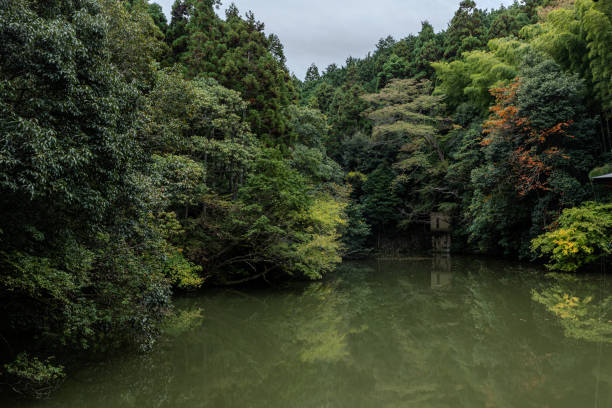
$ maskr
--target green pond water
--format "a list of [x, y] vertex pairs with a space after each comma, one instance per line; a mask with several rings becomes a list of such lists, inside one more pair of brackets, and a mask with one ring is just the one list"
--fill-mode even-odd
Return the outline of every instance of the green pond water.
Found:
[[5, 406], [81, 408], [147, 407], [240, 407], [450, 407], [612, 407], [612, 344], [611, 291], [602, 274], [577, 279], [544, 277], [545, 271], [536, 267], [500, 261], [452, 257], [346, 263], [322, 282], [305, 282], [264, 289], [214, 290], [177, 300], [177, 317], [152, 352], [145, 355], [125, 355], [75, 371], [51, 400], [39, 402], [12, 401]]

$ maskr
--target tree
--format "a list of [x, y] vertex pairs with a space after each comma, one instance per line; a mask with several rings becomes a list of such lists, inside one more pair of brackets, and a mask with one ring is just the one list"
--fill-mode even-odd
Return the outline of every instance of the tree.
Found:
[[118, 69], [128, 83], [133, 81], [139, 89], [148, 90], [153, 85], [155, 74], [154, 63], [167, 53], [167, 46], [163, 41], [164, 35], [150, 15], [148, 2], [136, 0], [128, 7], [124, 3], [113, 0], [100, 0], [102, 11], [108, 24], [107, 39], [112, 64]]
[[492, 12], [490, 17], [491, 21], [486, 33], [486, 38], [490, 39], [509, 37], [518, 37], [520, 29], [530, 23], [531, 18], [524, 5], [519, 6], [519, 5], [515, 3], [508, 8], [502, 7], [498, 10]]
[[378, 87], [381, 88], [385, 87], [388, 82], [392, 79], [397, 78], [403, 78], [407, 75], [408, 67], [406, 61], [396, 55], [397, 54], [392, 54], [387, 60], [384, 64], [382, 70], [378, 75]]
[[[331, 193], [322, 184], [340, 179], [338, 166], [325, 155], [322, 145], [327, 130], [325, 121], [319, 112], [308, 108], [290, 107], [290, 117], [298, 144], [292, 149], [290, 158], [276, 150], [264, 149], [252, 133], [244, 117], [248, 107], [237, 92], [223, 87], [211, 79], [184, 80], [177, 71], [158, 72], [157, 85], [148, 96], [145, 123], [140, 137], [154, 155], [157, 177], [151, 182], [161, 189], [160, 199], [178, 215], [181, 231], [173, 237], [172, 243], [184, 249], [184, 254], [193, 262], [202, 266], [202, 278], [218, 284], [230, 285], [263, 278], [270, 279], [296, 275], [315, 278], [329, 270], [340, 260], [339, 232], [344, 219], [344, 204], [342, 192]], [[315, 195], [313, 183], [322, 187]]]
[[235, 244], [243, 247], [239, 256], [224, 260], [226, 267], [238, 262], [248, 265], [259, 266], [256, 273], [249, 269], [236, 270], [242, 278], [232, 281], [227, 281], [230, 277], [224, 277], [226, 284], [245, 281], [277, 274], [285, 274], [303, 276], [313, 279], [319, 278], [341, 261], [341, 246], [339, 240], [339, 228], [344, 222], [344, 203], [328, 194], [311, 195], [307, 179], [280, 159], [279, 152], [265, 149], [255, 162], [253, 172], [249, 177], [240, 192], [241, 205], [232, 219], [240, 229], [242, 236]]
[[445, 46], [444, 57], [448, 60], [453, 60], [461, 57], [464, 52], [478, 49], [486, 45], [483, 41], [484, 30], [483, 13], [481, 10], [476, 8], [476, 3], [472, 0], [462, 0], [445, 33]]
[[216, 2], [200, 0], [195, 3], [193, 15], [188, 24], [189, 38], [188, 52], [183, 57], [190, 79], [202, 75], [217, 79], [221, 85], [239, 92], [243, 99], [249, 103], [247, 115], [251, 128], [255, 134], [268, 145], [289, 146], [292, 142], [284, 110], [293, 102], [296, 97], [292, 82], [284, 63], [285, 59], [277, 37], [264, 35], [264, 24], [256, 20], [253, 14], [249, 12], [244, 20], [240, 17], [236, 6], [228, 8], [225, 21], [220, 20], [214, 12]]
[[425, 21], [421, 23], [422, 25], [421, 30], [414, 41], [414, 48], [408, 61], [410, 76], [417, 79], [426, 78], [431, 80], [434, 73], [434, 70], [431, 64], [441, 59], [443, 55], [443, 46], [442, 35], [434, 33], [433, 27], [429, 22]]
[[445, 94], [448, 106], [453, 110], [463, 103], [468, 103], [479, 108], [484, 114], [493, 101], [490, 89], [496, 87], [500, 87], [516, 77], [517, 69], [521, 56], [527, 52], [527, 48], [514, 40], [492, 40], [490, 44], [491, 51], [474, 51], [465, 53], [462, 58], [449, 63], [445, 62], [437, 62], [432, 64], [440, 83], [438, 88], [440, 92]]
[[380, 248], [382, 233], [387, 229], [394, 227], [399, 218], [397, 208], [400, 202], [393, 188], [393, 182], [395, 175], [389, 167], [381, 164], [373, 172], [368, 175], [366, 180], [363, 184], [363, 190], [364, 194], [362, 198], [363, 205], [363, 215], [376, 234], [377, 238], [377, 248]]
[[165, 65], [169, 66], [182, 61], [188, 49], [189, 35], [187, 26], [194, 11], [193, 0], [175, 0], [172, 6], [171, 15], [171, 20], [165, 35], [165, 40], [170, 50], [169, 57], [164, 61]]
[[317, 110], [307, 107], [291, 106], [288, 110], [291, 128], [295, 135], [293, 138], [297, 141], [291, 152], [291, 158], [292, 166], [308, 177], [313, 184], [318, 185], [331, 181], [336, 182], [340, 182], [342, 178], [342, 172], [339, 165], [327, 156], [325, 145], [328, 138], [328, 125], [325, 117]]
[[151, 17], [154, 23], [159, 29], [163, 33], [165, 34], [168, 28], [168, 24], [167, 19], [164, 13], [162, 8], [159, 4], [155, 3], [150, 3], [148, 9], [149, 14]]
[[565, 209], [551, 230], [532, 240], [531, 250], [551, 259], [547, 265], [548, 269], [566, 272], [574, 272], [586, 265], [592, 264], [599, 259], [612, 253], [612, 249], [610, 245], [610, 236], [612, 236], [612, 204], [604, 204], [592, 202], [588, 202], [578, 207]]
[[612, 55], [609, 51], [609, 45], [612, 41], [612, 14], [607, 3], [588, 0], [578, 0], [573, 7], [556, 9], [547, 14], [543, 23], [537, 25], [525, 27], [522, 32], [535, 46], [551, 55], [558, 64], [579, 74], [585, 81], [594, 96], [598, 106], [592, 106], [602, 113], [601, 118], [602, 123], [601, 142], [606, 151], [612, 150], [612, 138], [609, 124], [612, 112]]
[[394, 80], [378, 94], [365, 95], [363, 98], [371, 104], [372, 108], [366, 112], [369, 119], [374, 122], [372, 137], [374, 143], [382, 146], [379, 148], [389, 152], [388, 157], [395, 162], [394, 167], [399, 174], [395, 181], [396, 186], [402, 186], [409, 196], [403, 196], [404, 202], [403, 220], [402, 224], [409, 224], [414, 221], [424, 219], [441, 201], [440, 193], [451, 193], [438, 186], [447, 166], [444, 145], [445, 121], [442, 115], [445, 109], [441, 96], [431, 94], [433, 89], [429, 81], [408, 79]]
[[313, 63], [308, 69], [306, 73], [305, 80], [305, 82], [316, 81], [320, 79], [320, 76], [319, 71], [317, 66]]
[[361, 132], [369, 133], [370, 127], [370, 121], [361, 114], [367, 107], [367, 103], [361, 97], [364, 92], [362, 87], [355, 85], [350, 87], [346, 86], [335, 90], [330, 104], [328, 108], [331, 129], [329, 141], [327, 145], [328, 150], [331, 157], [336, 159], [340, 157], [341, 153], [341, 145], [343, 141], [349, 138], [356, 133]]
[[[38, 393], [54, 384], [41, 384], [39, 379], [55, 383], [62, 375], [67, 355], [77, 355], [85, 350], [106, 351], [121, 346], [135, 346], [146, 350], [154, 342], [159, 323], [169, 311], [172, 284], [198, 286], [197, 268], [182, 257], [179, 249], [168, 242], [176, 227], [172, 214], [165, 213], [154, 198], [157, 192], [148, 185], [141, 185], [148, 162], [134, 135], [141, 102], [136, 86], [138, 73], [112, 65], [126, 44], [109, 44], [108, 40], [119, 32], [118, 24], [125, 21], [126, 29], [141, 33], [149, 29], [150, 18], [131, 20], [118, 8], [105, 9], [90, 1], [32, 3], [27, 0], [4, 3], [0, 23], [0, 128], [3, 140], [0, 167], [0, 293], [2, 297], [0, 330], [16, 355], [2, 357], [17, 359], [7, 366], [7, 380], [24, 386], [23, 391]], [[56, 363], [48, 359], [51, 354], [57, 357]], [[130, 24], [144, 24], [139, 29]]]
[[[521, 78], [507, 87], [494, 90], [498, 102], [491, 109], [489, 120], [484, 125], [484, 136], [481, 143], [486, 162], [471, 173], [475, 190], [470, 209], [472, 224], [470, 228], [471, 239], [481, 245], [481, 249], [490, 248], [491, 242], [499, 242], [506, 254], [518, 248], [522, 256], [527, 256], [528, 242], [541, 232], [554, 216], [554, 209], [574, 205], [584, 199], [588, 194], [584, 187], [588, 170], [594, 165], [593, 122], [584, 111], [584, 86], [578, 78], [563, 73], [560, 67], [552, 61], [537, 54], [529, 54], [525, 60]], [[545, 101], [556, 100], [554, 105]]]
[[166, 202], [168, 207], [178, 214], [184, 233], [174, 237], [176, 243], [182, 245], [187, 258], [204, 267], [203, 277], [209, 277], [215, 265], [217, 245], [223, 243], [223, 238], [210, 231], [216, 223], [217, 208], [231, 205], [231, 200], [236, 198], [260, 149], [260, 145], [252, 133], [244, 118], [247, 106], [238, 93], [227, 89], [212, 80], [184, 80], [179, 72], [170, 70], [158, 73], [156, 86], [147, 97], [144, 125], [140, 130], [140, 138], [144, 146], [154, 155], [159, 176], [151, 182], [164, 191], [160, 198]]

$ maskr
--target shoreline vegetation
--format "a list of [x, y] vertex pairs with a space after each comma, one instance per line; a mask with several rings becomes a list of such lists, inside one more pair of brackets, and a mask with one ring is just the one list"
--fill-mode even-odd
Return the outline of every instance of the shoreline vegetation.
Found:
[[[549, 270], [572, 274], [606, 261], [612, 250], [612, 189], [589, 182], [591, 177], [612, 172], [612, 10], [609, 1], [526, 0], [493, 10], [480, 10], [472, 0], [463, 0], [445, 30], [438, 32], [425, 20], [420, 31], [401, 39], [383, 38], [366, 58], [348, 58], [343, 66], [333, 64], [321, 71], [313, 63], [302, 82], [288, 71], [281, 40], [250, 12], [243, 14], [234, 5], [218, 16], [219, 0], [175, 0], [170, 23], [159, 5], [145, 0], [0, 0], [0, 299], [0, 384], [27, 397], [45, 398], [61, 385], [73, 363], [123, 349], [145, 352], [153, 347], [164, 322], [173, 315], [172, 293], [262, 280], [319, 279], [346, 259], [380, 252], [389, 241], [397, 253], [430, 250], [428, 225], [431, 212], [444, 213], [453, 220], [452, 252], [543, 262]], [[539, 299], [554, 308], [557, 294]]]

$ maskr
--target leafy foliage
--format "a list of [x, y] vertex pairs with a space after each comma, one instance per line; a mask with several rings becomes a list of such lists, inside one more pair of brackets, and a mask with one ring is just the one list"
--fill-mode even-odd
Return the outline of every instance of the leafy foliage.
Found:
[[45, 361], [41, 361], [36, 357], [32, 357], [25, 353], [20, 353], [13, 362], [5, 365], [6, 374], [12, 378], [12, 387], [16, 392], [37, 398], [41, 398], [48, 397], [57, 387], [65, 377], [64, 367], [53, 365], [51, 357]]
[[233, 5], [227, 10], [225, 22], [218, 18], [214, 11], [215, 1], [205, 0], [194, 1], [193, 15], [189, 19], [185, 29], [189, 32], [187, 51], [181, 57], [191, 78], [203, 75], [216, 79], [221, 85], [239, 92], [243, 99], [248, 102], [247, 117], [252, 130], [269, 145], [284, 146], [293, 142], [289, 139], [290, 131], [284, 111], [295, 97], [291, 81], [285, 65], [285, 59], [282, 45], [275, 35], [266, 36], [264, 32], [264, 24], [256, 20], [252, 12], [247, 13], [245, 19], [241, 18], [237, 8]]
[[[0, 361], [15, 390], [42, 396], [64, 378], [64, 366], [86, 353], [103, 353], [127, 346], [148, 350], [163, 327], [176, 326], [176, 334], [202, 316], [200, 312], [170, 318], [172, 291], [294, 277], [316, 280], [334, 269], [344, 255], [364, 254], [393, 238], [412, 235], [421, 243], [430, 211], [443, 211], [454, 216], [454, 243], [461, 250], [521, 257], [531, 257], [530, 247], [551, 259], [550, 267], [569, 272], [610, 253], [609, 193], [590, 187], [588, 176], [602, 173], [610, 162], [610, 9], [605, 1], [548, 2], [528, 0], [494, 10], [480, 10], [472, 0], [462, 1], [446, 31], [436, 32], [426, 20], [418, 33], [399, 40], [386, 36], [365, 58], [348, 58], [344, 66], [310, 67], [304, 82], [288, 74], [282, 42], [249, 12], [243, 17], [232, 4], [223, 19], [217, 15], [218, 0], [175, 0], [169, 25], [159, 6], [144, 0], [0, 1], [0, 274], [0, 333], [11, 349]], [[589, 317], [590, 300], [567, 292], [542, 293], [539, 299], [558, 315], [573, 321]], [[311, 362], [328, 352], [341, 355], [342, 339], [332, 334], [330, 347], [317, 340], [302, 358]], [[602, 336], [580, 325], [572, 327], [577, 336]], [[587, 203], [594, 190], [602, 202]]]
[[[142, 1], [89, 0], [37, 3], [23, 0], [5, 5], [0, 20], [0, 103], [3, 150], [0, 154], [0, 257], [2, 312], [0, 331], [13, 352], [3, 356], [4, 370], [15, 389], [40, 397], [65, 375], [61, 364], [50, 363], [53, 354], [60, 363], [87, 353], [102, 353], [129, 345], [147, 351], [154, 343], [162, 322], [171, 314], [171, 289], [192, 290], [206, 283], [227, 284], [289, 276], [319, 278], [341, 261], [346, 188], [332, 184], [343, 179], [339, 167], [326, 155], [327, 123], [318, 111], [291, 105], [291, 90], [278, 37], [263, 35], [263, 26], [250, 15], [243, 21], [232, 8], [225, 22], [212, 13], [215, 2], [176, 2], [166, 37], [170, 51], [162, 41], [164, 25], [159, 8]], [[222, 48], [231, 43], [234, 47], [219, 66], [201, 67], [194, 56], [204, 44]], [[201, 24], [214, 24], [229, 37], [206, 37]], [[186, 63], [187, 80], [182, 66], [158, 68], [178, 61]], [[258, 57], [242, 59], [242, 52], [255, 52]], [[280, 145], [276, 150], [263, 149], [265, 143]], [[224, 88], [213, 77], [237, 90]], [[244, 67], [253, 74], [245, 76], [240, 73]]]
[[600, 290], [594, 282], [579, 279], [573, 275], [557, 273], [551, 273], [547, 275], [551, 283], [540, 290], [532, 290], [532, 299], [541, 304], [556, 317], [566, 336], [575, 339], [601, 343], [612, 343], [612, 326], [610, 318], [610, 314], [612, 303], [612, 297], [600, 294]]
[[[411, 234], [419, 234], [431, 211], [444, 211], [454, 216], [453, 241], [459, 250], [531, 258], [530, 241], [556, 219], [564, 208], [577, 206], [592, 196], [587, 176], [592, 169], [609, 161], [610, 142], [609, 119], [604, 93], [609, 70], [603, 69], [609, 51], [607, 6], [600, 2], [545, 2], [535, 0], [483, 11], [472, 1], [462, 1], [447, 29], [436, 34], [428, 22], [423, 22], [421, 31], [399, 40], [389, 37], [380, 39], [373, 52], [360, 59], [349, 57], [343, 67], [331, 65], [317, 77], [313, 75], [300, 88], [302, 103], [318, 108], [327, 116], [330, 126], [327, 149], [347, 173], [380, 174], [383, 170], [393, 177], [394, 208], [385, 222], [386, 235], [393, 236], [399, 229]], [[364, 203], [375, 202], [376, 189], [365, 190], [358, 184], [351, 194], [349, 225], [356, 227], [364, 220], [372, 230], [381, 230], [370, 211], [385, 212], [379, 208], [363, 207]], [[595, 190], [601, 200], [609, 200], [609, 194], [601, 187]], [[433, 93], [428, 87], [421, 79], [429, 79], [436, 85]], [[378, 246], [370, 236], [368, 246]], [[356, 98], [368, 104], [358, 106]]]
[[[532, 238], [543, 230], [549, 215], [547, 209], [555, 204], [565, 206], [574, 204], [587, 194], [584, 190], [585, 175], [593, 165], [594, 148], [588, 142], [592, 137], [592, 122], [581, 109], [582, 85], [579, 79], [562, 74], [554, 62], [534, 56], [525, 60], [522, 83], [517, 81], [505, 88], [493, 91], [497, 96], [497, 104], [492, 107], [489, 120], [484, 123], [483, 137], [480, 143], [485, 157], [485, 164], [472, 172], [472, 181], [476, 186], [470, 210], [474, 220], [470, 228], [472, 239], [492, 249], [491, 242], [498, 242], [507, 252], [512, 248], [524, 248], [526, 257], [527, 237]], [[487, 233], [498, 229], [499, 238], [491, 240]], [[508, 220], [504, 214], [512, 209], [517, 212]], [[560, 100], [554, 105], [542, 103], [552, 98]], [[523, 225], [531, 225], [530, 231], [526, 233]], [[577, 201], [566, 201], [571, 196]], [[531, 212], [530, 219], [525, 216]]]
[[[19, 358], [5, 367], [15, 376], [14, 386], [35, 393], [46, 382], [52, 383], [62, 372], [45, 362], [50, 355], [78, 354], [83, 351], [100, 352], [127, 345], [147, 349], [154, 343], [158, 323], [170, 312], [170, 286], [198, 286], [201, 282], [195, 271], [199, 268], [188, 262], [168, 240], [174, 232], [173, 214], [164, 214], [155, 199], [157, 192], [151, 185], [138, 183], [147, 171], [149, 160], [135, 137], [142, 99], [139, 92], [150, 80], [153, 47], [144, 46], [135, 52], [134, 42], [154, 34], [150, 43], [156, 44], [156, 29], [147, 14], [136, 5], [130, 10], [119, 4], [87, 1], [39, 3], [19, 1], [6, 5], [0, 18], [1, 55], [0, 126], [4, 147], [0, 161], [1, 216], [0, 293], [4, 299], [0, 329], [10, 344], [27, 348], [32, 358]], [[136, 38], [123, 37], [122, 26]], [[24, 345], [22, 339], [33, 339]]]
[[395, 188], [405, 192], [402, 197], [403, 205], [402, 213], [403, 219], [400, 224], [407, 224], [416, 220], [427, 218], [436, 205], [436, 200], [445, 190], [436, 191], [427, 187], [434, 184], [433, 179], [442, 177], [447, 164], [444, 149], [444, 137], [441, 132], [446, 133], [445, 120], [442, 116], [445, 108], [441, 96], [431, 95], [432, 87], [430, 81], [407, 79], [390, 81], [389, 85], [376, 94], [366, 95], [362, 98], [371, 103], [372, 108], [364, 113], [374, 122], [372, 137], [375, 146], [382, 145], [381, 149], [386, 152], [386, 156], [396, 160], [393, 166], [397, 175], [394, 181]]
[[612, 204], [600, 204], [593, 202], [589, 202], [577, 207], [564, 210], [552, 230], [541, 235], [532, 241], [532, 250], [550, 258], [550, 263], [546, 266], [552, 270], [558, 270], [566, 272], [573, 272], [586, 265], [592, 264], [600, 258], [612, 254], [610, 238], [612, 234]]

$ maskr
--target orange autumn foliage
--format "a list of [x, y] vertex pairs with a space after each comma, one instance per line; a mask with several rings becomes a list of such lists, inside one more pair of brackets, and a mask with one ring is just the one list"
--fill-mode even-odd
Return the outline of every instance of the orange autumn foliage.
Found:
[[495, 143], [509, 143], [515, 146], [513, 151], [509, 153], [508, 159], [516, 180], [515, 186], [519, 196], [524, 196], [533, 191], [540, 190], [549, 191], [548, 180], [553, 166], [547, 164], [554, 155], [569, 159], [558, 146], [549, 146], [551, 140], [558, 136], [574, 137], [566, 134], [567, 129], [572, 125], [572, 121], [558, 123], [548, 129], [537, 129], [532, 126], [528, 117], [521, 115], [520, 109], [516, 106], [517, 92], [520, 86], [520, 82], [518, 78], [504, 88], [494, 88], [489, 91], [496, 97], [496, 104], [489, 109], [491, 113], [487, 121], [483, 124], [483, 137], [480, 143], [483, 147], [491, 146]]

